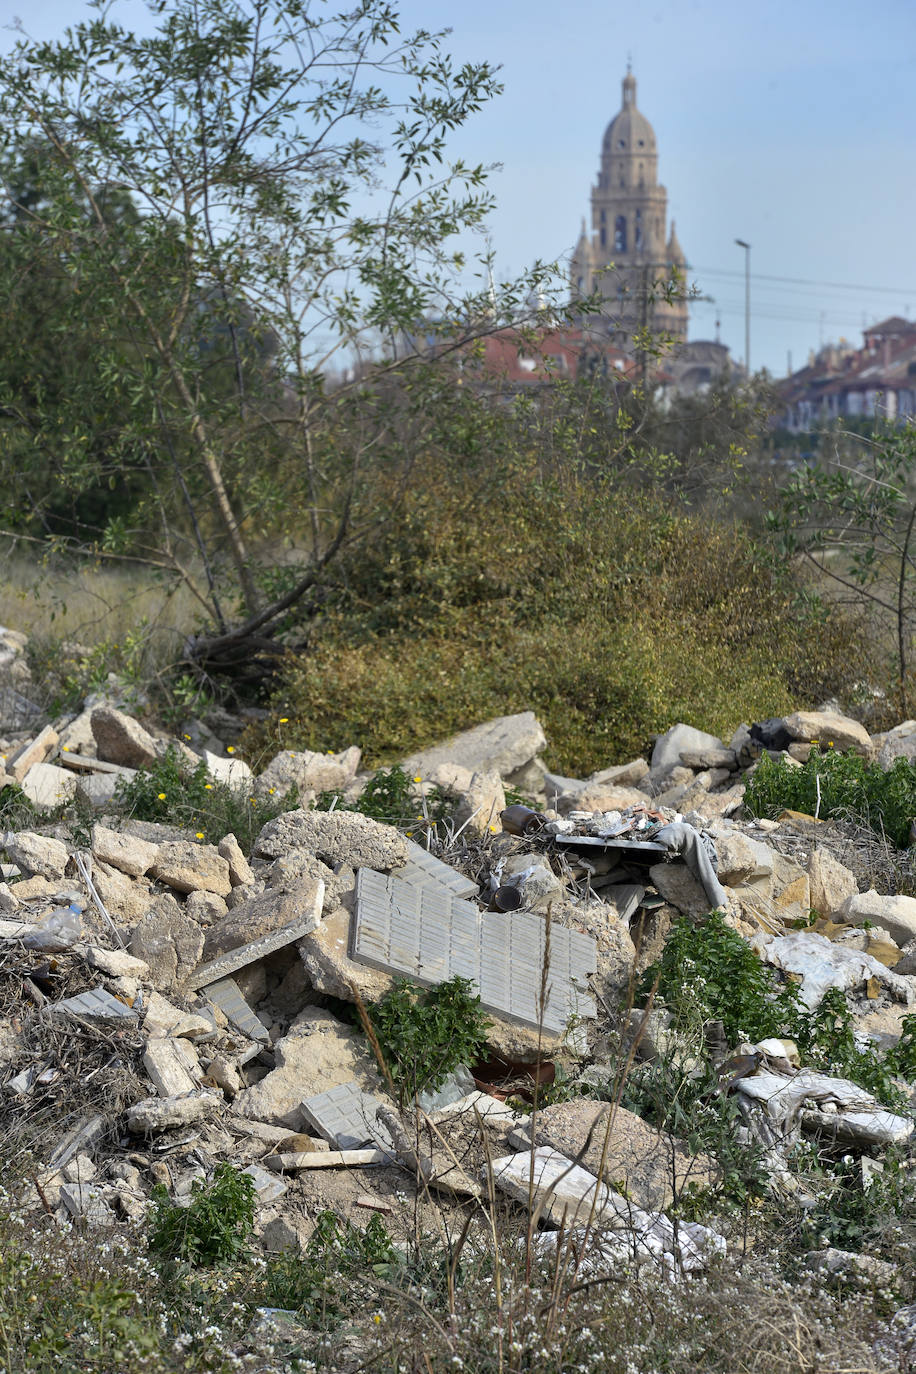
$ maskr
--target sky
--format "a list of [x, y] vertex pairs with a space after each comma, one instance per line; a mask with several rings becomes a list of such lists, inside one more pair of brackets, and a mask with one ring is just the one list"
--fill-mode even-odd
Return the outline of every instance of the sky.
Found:
[[[487, 59], [500, 65], [505, 92], [470, 121], [450, 145], [454, 155], [498, 165], [491, 182], [498, 201], [489, 230], [499, 278], [517, 275], [535, 260], [568, 259], [589, 206], [604, 128], [621, 107], [621, 83], [629, 56], [637, 82], [637, 104], [656, 130], [660, 177], [689, 267], [688, 280], [704, 298], [691, 306], [690, 338], [721, 338], [740, 362], [745, 352], [744, 252], [735, 238], [751, 243], [750, 364], [779, 376], [804, 364], [811, 349], [842, 338], [858, 346], [863, 327], [894, 313], [916, 318], [916, 2], [907, 0], [629, 0], [395, 0], [403, 27], [449, 27], [448, 47], [459, 61]], [[20, 13], [32, 37], [53, 37], [88, 10], [76, 0], [0, 0], [4, 25]], [[128, 0], [123, 13], [143, 14], [141, 0]], [[0, 31], [0, 47], [12, 42], [11, 33]]]

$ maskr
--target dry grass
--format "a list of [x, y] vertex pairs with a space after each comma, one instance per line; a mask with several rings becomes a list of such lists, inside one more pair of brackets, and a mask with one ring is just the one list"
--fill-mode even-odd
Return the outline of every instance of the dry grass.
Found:
[[8, 540], [0, 542], [0, 623], [31, 636], [73, 640], [90, 647], [102, 641], [119, 641], [144, 623], [164, 654], [175, 654], [200, 613], [200, 606], [185, 589], [165, 583], [141, 569], [111, 567], [91, 562], [72, 563], [54, 559], [38, 560], [27, 557]]

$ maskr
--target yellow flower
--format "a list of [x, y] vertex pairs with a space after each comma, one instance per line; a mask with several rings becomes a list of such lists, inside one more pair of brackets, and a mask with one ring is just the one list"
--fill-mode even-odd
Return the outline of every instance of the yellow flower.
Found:
[[275, 787], [270, 787], [269, 790], [269, 794], [272, 795], [274, 794], [276, 790]]
[[62, 748], [62, 752], [68, 752], [69, 750], [69, 746], [63, 744]]
[[205, 837], [204, 832], [196, 832], [196, 838], [202, 841]]
[[406, 835], [407, 838], [411, 838], [413, 834], [413, 832], [412, 831], [408, 831], [407, 830]]
[[253, 806], [257, 804], [257, 800], [255, 797], [251, 796], [249, 799], [250, 804]]
[[186, 733], [184, 733], [183, 738], [186, 740], [190, 740], [191, 738], [190, 734]]
[[416, 783], [420, 783], [422, 780], [421, 776], [419, 775], [413, 777], [413, 782]]
[[166, 800], [166, 793], [163, 792], [158, 794], [158, 799], [163, 801]]
[[209, 783], [208, 783], [204, 785], [205, 790], [212, 790], [213, 785]]
[[285, 717], [281, 717], [283, 718], [279, 718], [279, 723], [282, 724], [288, 723], [289, 718]]
[[235, 750], [234, 746], [228, 746], [227, 749], [227, 754], [232, 754], [236, 751]]

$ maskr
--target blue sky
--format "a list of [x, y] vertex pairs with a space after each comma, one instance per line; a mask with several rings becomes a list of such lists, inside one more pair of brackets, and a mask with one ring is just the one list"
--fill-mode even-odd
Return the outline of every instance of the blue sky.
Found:
[[[513, 275], [534, 260], [569, 254], [588, 206], [603, 130], [620, 106], [620, 83], [631, 53], [640, 107], [656, 128], [660, 173], [695, 284], [715, 300], [692, 308], [691, 337], [712, 337], [719, 317], [722, 338], [739, 358], [744, 354], [744, 252], [733, 243], [736, 236], [752, 243], [751, 363], [784, 375], [789, 352], [797, 368], [814, 346], [844, 336], [858, 345], [863, 325], [895, 312], [916, 317], [916, 5], [913, 0], [833, 0], [631, 0], [627, 5], [602, 0], [399, 0], [404, 27], [451, 27], [450, 48], [459, 60], [487, 58], [500, 64], [506, 93], [467, 125], [452, 147], [464, 157], [502, 164], [493, 181], [498, 200], [490, 232], [499, 276]], [[51, 37], [87, 11], [75, 0], [3, 0], [4, 23], [19, 12], [33, 35]], [[143, 14], [142, 0], [130, 0], [121, 13]]]

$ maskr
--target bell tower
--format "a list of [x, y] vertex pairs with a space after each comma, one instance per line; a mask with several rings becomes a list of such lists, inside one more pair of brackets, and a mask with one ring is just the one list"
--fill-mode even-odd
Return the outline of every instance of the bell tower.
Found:
[[598, 177], [591, 193], [591, 232], [584, 225], [572, 260], [571, 283], [573, 298], [598, 292], [603, 299], [602, 315], [607, 319], [609, 333], [627, 347], [637, 331], [644, 328], [667, 335], [676, 342], [686, 341], [687, 305], [684, 299], [665, 300], [658, 283], [669, 280], [673, 268], [683, 272], [687, 264], [673, 227], [667, 229], [667, 191], [658, 181], [656, 136], [650, 123], [638, 108], [635, 78], [629, 68], [622, 82], [622, 106], [603, 136]]

